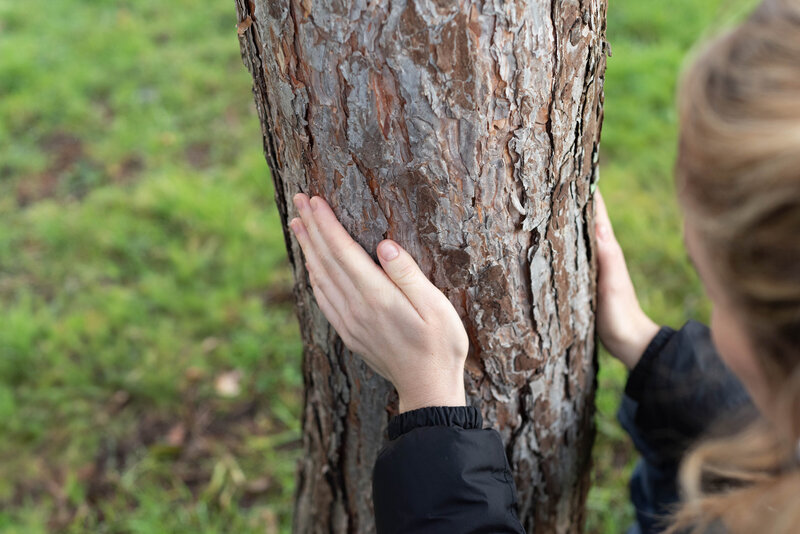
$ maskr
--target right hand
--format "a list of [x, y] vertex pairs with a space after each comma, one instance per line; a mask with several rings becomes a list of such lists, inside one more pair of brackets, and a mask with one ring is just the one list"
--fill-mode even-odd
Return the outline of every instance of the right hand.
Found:
[[385, 239], [379, 243], [376, 251], [381, 265], [376, 264], [363, 248], [353, 240], [325, 200], [320, 197], [309, 198], [302, 193], [293, 197], [300, 216], [289, 223], [302, 249], [315, 298], [321, 310], [348, 348], [361, 356], [372, 369], [393, 383], [398, 392], [400, 412], [431, 406], [465, 406], [464, 365], [469, 345], [467, 333], [457, 312], [447, 297], [422, 272], [412, 256], [393, 240]]
[[600, 339], [607, 350], [630, 369], [634, 367], [653, 338], [660, 328], [645, 314], [641, 308], [630, 277], [622, 250], [616, 239], [602, 196], [598, 190], [595, 195], [596, 201], [595, 226], [598, 250], [598, 297], [597, 326]]

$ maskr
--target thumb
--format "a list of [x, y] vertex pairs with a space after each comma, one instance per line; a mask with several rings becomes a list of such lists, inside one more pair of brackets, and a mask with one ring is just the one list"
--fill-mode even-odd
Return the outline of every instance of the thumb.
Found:
[[381, 265], [388, 276], [405, 295], [424, 319], [424, 313], [430, 308], [430, 304], [436, 299], [440, 292], [426, 277], [410, 254], [392, 240], [387, 239], [379, 243], [377, 250]]

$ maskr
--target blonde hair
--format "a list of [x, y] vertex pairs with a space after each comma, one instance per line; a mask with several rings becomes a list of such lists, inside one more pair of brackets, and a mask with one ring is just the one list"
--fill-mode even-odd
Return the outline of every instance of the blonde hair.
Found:
[[714, 270], [758, 351], [758, 366], [777, 400], [768, 420], [760, 419], [735, 436], [704, 440], [687, 454], [680, 471], [684, 502], [674, 517], [669, 533], [690, 527], [700, 533], [719, 524], [729, 533], [768, 532], [772, 534], [796, 533], [800, 527], [800, 468], [798, 464], [798, 441], [800, 437], [800, 0], [766, 0], [742, 23], [707, 46], [683, 76], [678, 100], [681, 128], [676, 178], [686, 219], [698, 236]]

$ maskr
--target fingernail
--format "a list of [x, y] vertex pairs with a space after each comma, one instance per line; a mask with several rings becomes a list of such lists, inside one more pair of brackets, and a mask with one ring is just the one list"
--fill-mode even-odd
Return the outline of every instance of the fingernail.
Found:
[[316, 211], [317, 207], [318, 207], [319, 199], [315, 197], [313, 197], [310, 199], [310, 203], [312, 211]]
[[303, 209], [305, 206], [303, 197], [298, 194], [293, 198], [296, 208], [299, 210]]
[[380, 253], [384, 260], [388, 261], [392, 260], [398, 256], [399, 252], [396, 246], [391, 243], [387, 242], [382, 245], [381, 248]]
[[302, 223], [299, 218], [294, 218], [289, 224], [290, 227], [296, 236], [299, 236], [303, 231], [303, 227]]

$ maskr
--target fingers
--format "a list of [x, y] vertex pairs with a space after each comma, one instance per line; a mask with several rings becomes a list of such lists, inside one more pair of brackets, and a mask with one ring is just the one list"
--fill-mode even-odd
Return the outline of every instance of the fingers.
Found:
[[[326, 294], [320, 285], [319, 280], [309, 268], [308, 262], [306, 262], [306, 268], [309, 273], [309, 279], [311, 283], [314, 296], [318, 306], [325, 316], [328, 321], [348, 348], [353, 352], [359, 353], [360, 349], [354, 342], [354, 338], [343, 318], [345, 303], [341, 301], [334, 303]], [[367, 361], [368, 365], [377, 373], [385, 378], [389, 377], [388, 371], [380, 362], [372, 361]]]
[[336, 304], [332, 303], [330, 298], [328, 297], [320, 284], [320, 280], [310, 268], [309, 264], [307, 261], [305, 264], [313, 294], [318, 306], [325, 316], [328, 321], [334, 328], [339, 336], [343, 339], [350, 339], [350, 334], [346, 327], [346, 323], [342, 319], [342, 312], [343, 304], [340, 300], [335, 298]]
[[598, 188], [595, 194], [596, 201], [595, 226], [598, 239], [604, 242], [608, 242], [614, 238], [613, 228], [601, 193]]
[[598, 246], [599, 269], [601, 270], [610, 268], [612, 263], [624, 262], [622, 251], [615, 237], [612, 225], [602, 195], [599, 190], [595, 194], [596, 201], [595, 224], [595, 228]]
[[429, 281], [410, 254], [392, 240], [386, 239], [377, 246], [379, 260], [385, 272], [392, 281], [405, 295], [423, 319], [429, 317], [431, 313], [435, 313], [436, 306], [441, 300], [446, 298], [436, 286]]
[[317, 252], [310, 242], [310, 235], [300, 219], [295, 218], [288, 224], [294, 232], [306, 258], [306, 267], [310, 276], [314, 278], [314, 286], [320, 287], [326, 294], [332, 302], [336, 303], [339, 307], [338, 315], [340, 316], [345, 313], [347, 304], [342, 291], [331, 279], [329, 273], [321, 267]]
[[[339, 294], [347, 295], [356, 290], [366, 297], [377, 298], [384, 301], [393, 300], [392, 294], [399, 289], [405, 296], [423, 320], [439, 310], [446, 298], [427, 278], [410, 255], [392, 240], [386, 240], [379, 244], [378, 253], [383, 271], [378, 267], [360, 245], [353, 240], [338, 220], [329, 205], [320, 197], [316, 196], [311, 199], [301, 193], [293, 197], [303, 222], [292, 220], [292, 228], [301, 227], [307, 231], [297, 237], [312, 269], [320, 270], [318, 277], [323, 284], [323, 271], [327, 273], [327, 280], [334, 286]], [[391, 257], [381, 254], [393, 246], [397, 248], [397, 257]], [[324, 286], [325, 293], [331, 297], [331, 292]]]
[[318, 252], [317, 256], [333, 281], [346, 293], [356, 287], [363, 293], [377, 290], [384, 275], [362, 247], [349, 235], [325, 200], [318, 196], [309, 199], [301, 193], [294, 197], [303, 222], [308, 231], [311, 242]]
[[342, 268], [359, 287], [364, 281], [377, 275], [384, 275], [364, 249], [350, 235], [342, 225], [329, 205], [322, 197], [316, 196], [310, 199], [313, 217], [320, 235], [328, 246]]
[[595, 218], [595, 225], [598, 248], [598, 293], [601, 297], [606, 294], [618, 291], [622, 288], [632, 293], [632, 286], [623, 251], [614, 234], [612, 225], [602, 196], [598, 190], [595, 194], [597, 200]]
[[[318, 306], [325, 316], [328, 321], [334, 328], [340, 337], [346, 338], [350, 335], [345, 329], [345, 325], [339, 312], [326, 295], [319, 284], [319, 282], [311, 271], [309, 271], [309, 280], [311, 284], [313, 293]], [[308, 271], [308, 262], [306, 266]]]
[[312, 268], [318, 271], [326, 270], [328, 279], [338, 287], [340, 292], [347, 294], [352, 293], [355, 288], [353, 283], [335, 258], [334, 251], [342, 258], [347, 257], [347, 252], [335, 248], [341, 243], [333, 244], [333, 251], [325, 242], [321, 235], [317, 224], [312, 213], [312, 208], [308, 197], [301, 193], [296, 195], [293, 199], [301, 218], [303, 228], [306, 232], [307, 238], [305, 242], [300, 242], [302, 249]]

